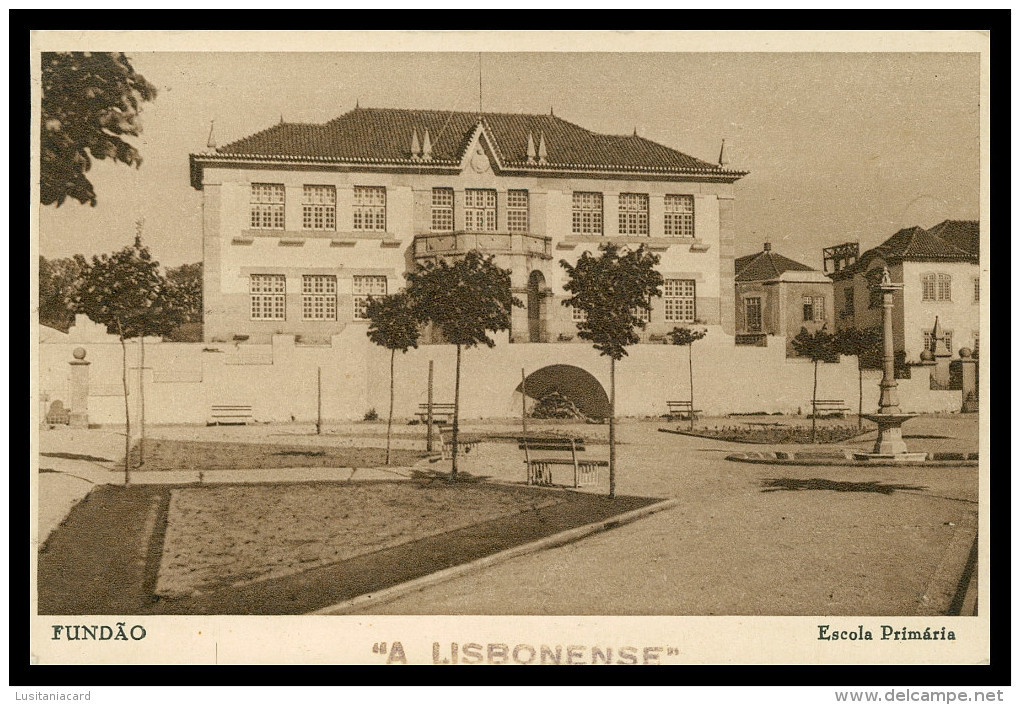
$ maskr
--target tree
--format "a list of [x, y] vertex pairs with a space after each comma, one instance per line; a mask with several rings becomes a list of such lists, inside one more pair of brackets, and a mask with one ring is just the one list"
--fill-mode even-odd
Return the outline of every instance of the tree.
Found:
[[862, 428], [863, 396], [863, 370], [865, 366], [875, 366], [882, 353], [882, 344], [883, 340], [881, 331], [875, 328], [860, 329], [853, 327], [838, 329], [834, 337], [834, 347], [839, 354], [857, 357], [859, 380], [858, 428]]
[[43, 205], [55, 204], [59, 207], [69, 197], [94, 206], [97, 202], [95, 190], [85, 174], [90, 170], [93, 159], [110, 159], [131, 166], [139, 166], [142, 160], [137, 149], [120, 136], [137, 136], [142, 132], [138, 120], [141, 103], [156, 99], [156, 88], [135, 71], [124, 53], [84, 52], [45, 52], [41, 58], [41, 98], [40, 197]]
[[640, 339], [634, 329], [644, 329], [646, 324], [638, 311], [650, 311], [650, 298], [661, 296], [662, 275], [654, 269], [660, 258], [641, 246], [636, 250], [621, 250], [615, 243], [605, 243], [600, 246], [599, 257], [585, 251], [574, 266], [563, 260], [559, 262], [569, 277], [564, 289], [572, 295], [561, 303], [582, 311], [585, 319], [577, 323], [579, 338], [593, 343], [593, 347], [603, 355], [610, 357], [610, 404], [609, 427], [610, 452], [609, 465], [610, 482], [609, 497], [615, 497], [615, 364], [627, 354], [626, 346], [637, 343]]
[[166, 297], [168, 304], [173, 310], [173, 315], [178, 322], [178, 326], [167, 334], [167, 339], [176, 342], [202, 342], [202, 326], [204, 318], [203, 301], [203, 269], [202, 262], [185, 264], [175, 268], [168, 268], [165, 275], [166, 285]]
[[[143, 245], [140, 235], [135, 238], [134, 245], [108, 255], [94, 256], [85, 273], [75, 307], [94, 321], [106, 325], [109, 332], [118, 336], [122, 347], [122, 377], [125, 417], [125, 485], [130, 484], [130, 452], [131, 432], [128, 391], [126, 340], [138, 337], [142, 346], [144, 335], [160, 335], [175, 323], [167, 314], [168, 307], [164, 294], [165, 285], [159, 270], [159, 265]], [[144, 455], [144, 423], [140, 453]], [[140, 365], [144, 368], [144, 346]]]
[[668, 334], [668, 339], [672, 345], [688, 346], [688, 351], [690, 394], [690, 401], [691, 405], [689, 418], [690, 422], [690, 430], [693, 431], [694, 425], [694, 394], [692, 353], [693, 343], [704, 338], [706, 334], [706, 330], [697, 330], [684, 327], [674, 327]]
[[44, 256], [39, 256], [39, 307], [38, 312], [40, 324], [67, 332], [74, 321], [76, 297], [85, 271], [88, 267], [88, 262], [83, 255], [76, 255], [70, 258], [47, 260]]
[[816, 431], [817, 411], [814, 402], [817, 398], [818, 362], [831, 360], [836, 354], [833, 337], [825, 328], [811, 334], [803, 326], [801, 330], [791, 341], [793, 347], [797, 355], [810, 358], [814, 364], [814, 382], [812, 398], [812, 443], [816, 442]]
[[483, 343], [490, 348], [496, 344], [487, 333], [509, 330], [512, 307], [523, 307], [522, 302], [512, 295], [510, 271], [494, 265], [494, 256], [485, 257], [475, 249], [451, 263], [442, 259], [424, 262], [417, 271], [408, 272], [405, 276], [408, 282], [406, 293], [411, 300], [416, 319], [421, 323], [430, 323], [437, 328], [446, 342], [456, 346], [456, 369], [454, 407], [452, 431], [453, 437], [451, 481], [456, 479], [457, 472], [459, 428], [459, 400], [462, 347], [471, 348]]
[[415, 317], [409, 297], [404, 292], [378, 299], [369, 297], [366, 312], [370, 322], [367, 334], [372, 342], [390, 350], [390, 400], [387, 426], [386, 465], [390, 464], [391, 433], [394, 404], [394, 367], [396, 350], [405, 354], [409, 348], [417, 348], [420, 326]]

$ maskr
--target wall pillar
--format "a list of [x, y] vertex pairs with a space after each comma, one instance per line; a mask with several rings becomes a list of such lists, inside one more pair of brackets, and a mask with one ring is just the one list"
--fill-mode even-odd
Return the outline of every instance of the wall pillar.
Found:
[[718, 199], [719, 215], [719, 261], [720, 265], [719, 290], [719, 322], [724, 332], [728, 335], [735, 335], [735, 284], [734, 280], [735, 230], [733, 209], [734, 203], [733, 197], [720, 195]]
[[71, 428], [88, 428], [89, 367], [91, 363], [85, 360], [86, 352], [84, 348], [78, 347], [73, 352], [74, 359], [69, 363], [71, 367], [70, 378], [70, 417], [69, 424]]
[[963, 348], [960, 352], [961, 363], [962, 367], [962, 405], [961, 412], [966, 413], [976, 413], [979, 409], [979, 402], [977, 382], [977, 368], [978, 360], [973, 357], [971, 351], [967, 348]]

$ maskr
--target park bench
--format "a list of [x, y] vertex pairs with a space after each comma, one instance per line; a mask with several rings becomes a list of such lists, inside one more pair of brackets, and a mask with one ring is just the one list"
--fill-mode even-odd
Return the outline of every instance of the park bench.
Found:
[[211, 412], [208, 420], [207, 425], [245, 425], [256, 422], [252, 414], [252, 405], [211, 405]]
[[[607, 461], [582, 458], [578, 455], [586, 451], [583, 439], [536, 436], [518, 437], [519, 449], [524, 450], [527, 469], [528, 484], [553, 485], [552, 465], [565, 465], [573, 468], [573, 487], [597, 485], [599, 480], [599, 468], [609, 466]], [[534, 457], [535, 452], [543, 453], [542, 457]]]
[[[450, 403], [432, 403], [432, 416], [433, 424], [438, 425], [445, 425], [451, 423], [454, 412], [454, 404]], [[427, 423], [429, 412], [429, 404], [423, 403], [418, 406], [419, 409], [416, 414], [422, 423]]]
[[[441, 426], [439, 431], [441, 442], [441, 459], [448, 460], [452, 458], [453, 440], [453, 436], [452, 427]], [[477, 436], [469, 436], [461, 432], [458, 435], [458, 455], [469, 452], [477, 446], [480, 440]]]
[[[679, 418], [683, 420], [697, 420], [698, 418], [697, 414], [702, 412], [702, 410], [697, 410], [692, 408], [693, 404], [692, 401], [678, 400], [671, 400], [666, 402], [668, 409], [668, 418]], [[693, 419], [691, 417], [693, 414]]]
[[845, 401], [841, 399], [815, 399], [810, 402], [812, 405], [812, 415], [816, 418], [822, 418], [826, 416], [833, 416], [842, 418], [846, 412], [852, 410], [845, 405]]

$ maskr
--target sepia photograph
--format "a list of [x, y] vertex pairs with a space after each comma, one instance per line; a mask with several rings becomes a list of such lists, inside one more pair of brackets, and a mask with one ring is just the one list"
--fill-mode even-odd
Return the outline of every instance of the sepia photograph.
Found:
[[[988, 661], [988, 33], [604, 32], [37, 32], [33, 33], [32, 444], [32, 659], [39, 664], [416, 664], [979, 663]], [[764, 638], [785, 646], [762, 654]]]

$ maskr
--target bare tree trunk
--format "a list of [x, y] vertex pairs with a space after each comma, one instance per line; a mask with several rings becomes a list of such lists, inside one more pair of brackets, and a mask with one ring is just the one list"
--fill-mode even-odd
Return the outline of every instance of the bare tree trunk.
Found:
[[862, 417], [863, 405], [863, 369], [861, 363], [860, 356], [858, 356], [859, 387], [859, 397], [858, 420], [858, 426], [859, 432], [863, 427]]
[[692, 351], [693, 347], [693, 343], [688, 345], [689, 351], [689, 372], [690, 394], [690, 398], [691, 406], [689, 419], [690, 423], [689, 430], [693, 432], [694, 428], [694, 411], [695, 407], [694, 402], [693, 373]]
[[615, 358], [611, 357], [610, 380], [610, 406], [609, 429], [609, 498], [615, 498], [616, 481], [615, 470], [616, 451], [615, 442]]
[[390, 380], [390, 385], [389, 414], [387, 428], [387, 434], [386, 455], [385, 464], [390, 466], [391, 454], [391, 433], [394, 405], [394, 371], [395, 349], [391, 349]]
[[458, 448], [459, 430], [459, 397], [461, 366], [461, 347], [458, 343], [456, 347], [456, 365], [455, 386], [454, 409], [452, 436], [452, 459], [451, 482], [455, 479], [457, 475]]
[[814, 362], [814, 381], [812, 403], [812, 445], [816, 442], [817, 403], [817, 383], [818, 361], [817, 358]]
[[138, 465], [140, 468], [144, 463], [144, 446], [146, 437], [145, 424], [145, 408], [144, 385], [145, 352], [144, 341], [144, 335], [139, 336], [140, 348], [140, 362], [138, 380], [140, 404], [140, 424], [139, 428], [140, 432], [139, 460]]
[[127, 363], [126, 342], [123, 333], [123, 328], [118, 320], [118, 331], [122, 348], [122, 380], [124, 400], [125, 418], [125, 457], [124, 461], [125, 479], [125, 486], [130, 485], [130, 442], [131, 438], [130, 423], [130, 417], [128, 397]]

